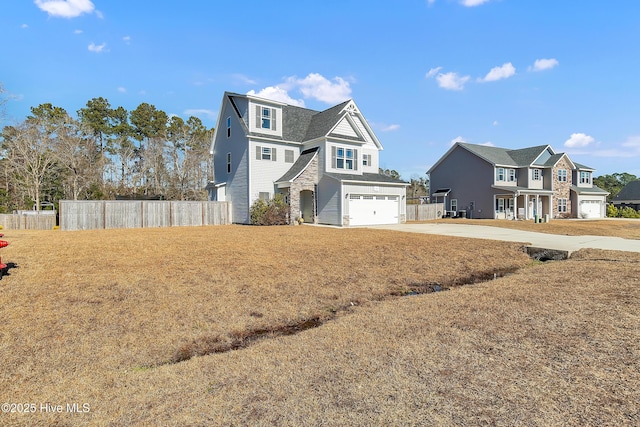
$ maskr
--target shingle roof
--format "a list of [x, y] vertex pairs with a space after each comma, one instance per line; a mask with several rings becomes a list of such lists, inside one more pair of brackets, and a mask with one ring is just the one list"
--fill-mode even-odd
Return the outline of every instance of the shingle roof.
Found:
[[598, 187], [594, 185], [595, 186], [589, 187], [579, 187], [575, 185], [572, 185], [570, 189], [578, 194], [592, 194], [607, 195], [610, 193], [609, 192]]
[[624, 186], [621, 190], [612, 200], [618, 202], [618, 201], [633, 200], [640, 200], [640, 180], [636, 180], [630, 182]]
[[[332, 128], [337, 124], [342, 115], [341, 113], [345, 106], [352, 100], [348, 100], [323, 111], [318, 111], [301, 107], [280, 103], [282, 106], [283, 134], [281, 138], [270, 134], [264, 134], [256, 132], [250, 133], [253, 135], [296, 142], [302, 142], [327, 135]], [[227, 92], [238, 115], [242, 115], [233, 101], [233, 97], [244, 98], [248, 96], [236, 93]], [[341, 135], [341, 138], [353, 139], [363, 141], [363, 138], [351, 138], [347, 136]]]
[[[543, 145], [512, 150], [497, 147], [463, 143], [457, 143], [461, 146], [482, 158], [496, 165], [519, 167], [524, 167], [532, 165], [548, 147], [548, 145]], [[553, 166], [565, 153], [558, 154], [553, 154], [544, 164], [544, 166]]]
[[307, 150], [304, 150], [296, 161], [286, 173], [279, 179], [275, 181], [276, 183], [281, 182], [286, 182], [291, 181], [296, 178], [299, 174], [303, 172], [315, 156], [319, 149], [318, 146]]
[[402, 184], [408, 185], [409, 184], [405, 181], [394, 178], [388, 176], [383, 174], [369, 173], [363, 173], [362, 175], [350, 174], [344, 174], [326, 173], [323, 175], [329, 176], [337, 180], [342, 181], [361, 181], [374, 183], [377, 182], [381, 183]]

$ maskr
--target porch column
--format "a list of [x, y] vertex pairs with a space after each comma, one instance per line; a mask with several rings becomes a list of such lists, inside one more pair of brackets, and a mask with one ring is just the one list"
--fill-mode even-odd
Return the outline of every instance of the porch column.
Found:
[[528, 210], [529, 202], [529, 195], [525, 193], [524, 198], [525, 217], [524, 219], [527, 220], [529, 220], [529, 208]]
[[513, 220], [517, 220], [517, 211], [518, 209], [517, 204], [517, 200], [518, 196], [517, 192], [514, 192], [513, 199], [513, 210], [512, 214], [513, 216]]

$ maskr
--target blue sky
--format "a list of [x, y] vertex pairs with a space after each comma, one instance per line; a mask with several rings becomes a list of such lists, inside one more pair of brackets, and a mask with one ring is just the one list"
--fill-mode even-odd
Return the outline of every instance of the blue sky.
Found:
[[567, 152], [574, 161], [596, 168], [595, 176], [625, 171], [640, 176], [640, 4], [637, 0], [585, 1], [531, 0], [440, 0], [366, 1], [344, 0], [205, 2], [93, 0], [11, 0], [0, 4], [0, 80], [8, 94], [5, 124], [25, 119], [30, 107], [49, 102], [73, 114], [96, 96], [131, 110], [143, 102], [185, 118], [196, 115], [213, 128], [224, 91], [258, 94], [320, 111], [353, 97], [382, 143], [381, 166], [399, 171], [404, 179], [420, 176], [457, 140], [514, 149], [549, 143], [557, 152]]

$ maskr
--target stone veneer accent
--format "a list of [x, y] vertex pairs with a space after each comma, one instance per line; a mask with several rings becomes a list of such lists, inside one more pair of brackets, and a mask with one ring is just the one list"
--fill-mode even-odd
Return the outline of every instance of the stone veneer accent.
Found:
[[[570, 192], [572, 183], [572, 167], [566, 156], [563, 156], [553, 168], [552, 171], [553, 205], [553, 217], [555, 218], [571, 216], [572, 209], [571, 202], [571, 196]], [[561, 199], [567, 199], [567, 213], [558, 213], [558, 200]], [[566, 170], [567, 174], [567, 182], [560, 182], [558, 179], [558, 170], [562, 169]]]
[[314, 204], [313, 208], [314, 216], [313, 223], [317, 223], [318, 219], [316, 214], [317, 210], [315, 203], [315, 186], [318, 182], [318, 155], [316, 155], [306, 168], [291, 184], [289, 190], [289, 212], [290, 224], [295, 224], [298, 218], [302, 217], [300, 198], [300, 192], [306, 190], [314, 192], [313, 202]]

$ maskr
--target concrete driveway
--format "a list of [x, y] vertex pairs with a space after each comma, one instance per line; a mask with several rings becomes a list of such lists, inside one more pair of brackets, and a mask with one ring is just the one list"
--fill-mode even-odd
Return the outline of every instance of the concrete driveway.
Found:
[[617, 237], [595, 236], [572, 236], [548, 234], [488, 226], [440, 223], [418, 224], [407, 224], [377, 225], [368, 227], [369, 228], [384, 229], [417, 233], [435, 234], [471, 238], [478, 238], [526, 243], [532, 247], [565, 251], [569, 253], [584, 248], [627, 251], [632, 252], [640, 252], [640, 240], [625, 239]]

